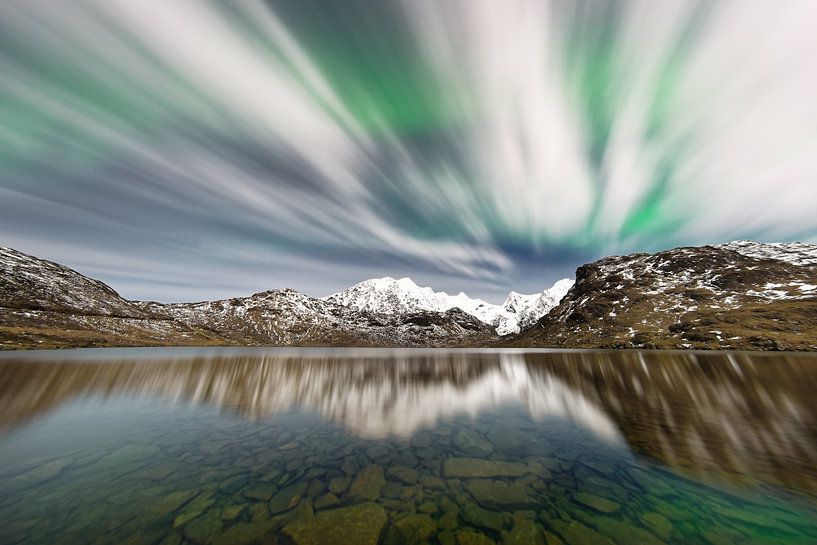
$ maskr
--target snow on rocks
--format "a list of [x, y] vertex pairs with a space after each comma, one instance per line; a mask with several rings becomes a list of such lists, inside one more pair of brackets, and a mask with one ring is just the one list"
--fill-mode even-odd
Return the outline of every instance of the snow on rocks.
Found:
[[424, 311], [443, 312], [456, 308], [495, 328], [499, 336], [517, 333], [522, 329], [535, 323], [557, 305], [573, 284], [572, 280], [566, 279], [560, 280], [552, 287], [536, 294], [528, 295], [511, 292], [502, 305], [491, 304], [483, 300], [470, 298], [464, 293], [450, 295], [444, 292], [436, 292], [428, 287], [419, 287], [409, 278], [396, 279], [388, 277], [364, 281], [348, 289], [325, 298], [327, 301], [357, 310], [382, 314], [405, 314]]

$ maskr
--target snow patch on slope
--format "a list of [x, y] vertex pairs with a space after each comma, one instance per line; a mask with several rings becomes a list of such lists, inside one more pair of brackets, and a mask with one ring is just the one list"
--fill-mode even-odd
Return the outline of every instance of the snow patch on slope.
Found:
[[772, 259], [802, 266], [817, 264], [817, 245], [798, 242], [790, 243], [762, 243], [746, 240], [739, 240], [717, 246], [715, 247], [731, 250], [746, 256], [761, 259]]

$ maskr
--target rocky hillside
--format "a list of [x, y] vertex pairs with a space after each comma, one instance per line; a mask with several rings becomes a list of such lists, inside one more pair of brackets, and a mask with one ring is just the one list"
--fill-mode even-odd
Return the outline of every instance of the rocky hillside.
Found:
[[493, 328], [456, 308], [440, 312], [420, 311], [386, 314], [349, 308], [334, 302], [309, 297], [292, 290], [278, 290], [259, 293], [247, 297], [197, 303], [166, 304], [125, 300], [104, 283], [90, 279], [68, 268], [0, 246], [0, 348], [52, 348], [94, 346], [181, 345], [441, 346], [485, 344], [496, 338]]
[[806, 244], [764, 244], [739, 240], [725, 245], [675, 249], [659, 253], [609, 257], [578, 268], [575, 282], [566, 279], [536, 295], [510, 294], [503, 305], [495, 305], [461, 294], [452, 296], [415, 285], [410, 279], [374, 278], [322, 300], [291, 290], [275, 290], [227, 300], [168, 304], [125, 300], [109, 287], [68, 268], [0, 246], [0, 348], [161, 345], [340, 346], [494, 346], [588, 348], [668, 348], [775, 350], [817, 350], [817, 246]]
[[592, 348], [660, 348], [817, 350], [817, 246], [799, 243], [773, 244], [739, 241], [722, 245], [675, 249], [654, 254], [637, 254], [605, 258], [577, 269], [575, 284], [558, 306], [534, 326], [507, 342], [510, 346]]

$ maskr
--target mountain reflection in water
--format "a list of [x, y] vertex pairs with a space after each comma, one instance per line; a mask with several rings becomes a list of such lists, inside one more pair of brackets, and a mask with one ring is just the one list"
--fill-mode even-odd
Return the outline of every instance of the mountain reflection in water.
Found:
[[5, 355], [0, 361], [0, 425], [3, 433], [35, 420], [69, 401], [85, 397], [129, 395], [156, 397], [179, 403], [216, 405], [250, 419], [262, 419], [298, 408], [318, 414], [364, 439], [408, 438], [420, 430], [459, 415], [472, 415], [507, 404], [520, 403], [534, 420], [562, 417], [610, 442], [625, 442], [634, 453], [652, 458], [680, 472], [706, 480], [716, 479], [748, 484], [771, 484], [810, 494], [817, 492], [817, 406], [813, 397], [817, 389], [817, 358], [809, 355], [787, 354], [656, 352], [558, 352], [370, 350], [213, 350], [201, 351], [152, 349], [138, 350]]

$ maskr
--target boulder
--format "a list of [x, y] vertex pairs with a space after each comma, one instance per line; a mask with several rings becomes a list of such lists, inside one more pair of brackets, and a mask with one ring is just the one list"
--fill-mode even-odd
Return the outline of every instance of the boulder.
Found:
[[462, 457], [455, 457], [445, 459], [443, 466], [443, 474], [447, 479], [456, 478], [482, 478], [505, 477], [519, 477], [527, 473], [528, 469], [525, 464], [513, 462], [508, 462]]
[[363, 503], [347, 507], [320, 511], [308, 520], [300, 520], [289, 524], [283, 528], [282, 534], [295, 545], [335, 545], [339, 544], [376, 545], [387, 521], [386, 511], [380, 506], [373, 503]]

